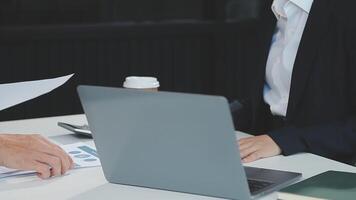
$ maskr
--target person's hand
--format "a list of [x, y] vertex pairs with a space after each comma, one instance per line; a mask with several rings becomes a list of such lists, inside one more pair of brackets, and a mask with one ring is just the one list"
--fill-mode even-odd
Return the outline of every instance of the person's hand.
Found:
[[279, 146], [274, 142], [272, 138], [267, 135], [260, 135], [262, 136], [258, 136], [241, 139], [238, 141], [242, 162], [247, 163], [252, 162], [260, 159], [275, 156], [281, 154], [281, 150]]
[[35, 171], [37, 172], [39, 177], [43, 179], [46, 179], [53, 176], [59, 176], [64, 174], [73, 167], [73, 162], [69, 155], [68, 155], [57, 145], [52, 143], [46, 139], [39, 135], [20, 135], [4, 134], [0, 134], [0, 166], [4, 166], [9, 168], [22, 170]]

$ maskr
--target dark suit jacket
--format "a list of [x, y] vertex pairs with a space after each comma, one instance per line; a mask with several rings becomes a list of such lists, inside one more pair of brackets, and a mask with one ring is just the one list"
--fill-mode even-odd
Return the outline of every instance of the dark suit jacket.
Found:
[[246, 85], [249, 89], [245, 99], [245, 107], [246, 111], [242, 118], [240, 117], [236, 125], [238, 129], [254, 134], [269, 134], [281, 148], [285, 156], [301, 152], [309, 152], [347, 163], [353, 163], [356, 153], [356, 28], [355, 3], [351, 0], [315, 0], [304, 32], [297, 56], [292, 77], [290, 97], [285, 127], [271, 128], [271, 115], [263, 100], [263, 88], [265, 81], [265, 69], [272, 38], [276, 25], [276, 20], [271, 10], [272, 0], [267, 0], [256, 28], [249, 29], [250, 41], [245, 53], [247, 66], [246, 74], [241, 74], [248, 78]]

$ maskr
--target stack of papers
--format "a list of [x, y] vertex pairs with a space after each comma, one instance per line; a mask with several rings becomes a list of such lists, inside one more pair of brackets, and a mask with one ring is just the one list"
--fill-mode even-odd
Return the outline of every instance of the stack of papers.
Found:
[[[97, 152], [95, 148], [83, 143], [74, 143], [76, 144], [63, 145], [62, 148], [70, 155], [73, 160], [75, 165], [74, 169], [86, 168], [91, 167], [96, 167], [101, 166], [101, 165]], [[0, 179], [3, 178], [16, 176], [29, 175], [35, 175], [36, 173], [37, 172], [31, 171], [24, 171], [6, 168], [7, 167], [0, 167]]]

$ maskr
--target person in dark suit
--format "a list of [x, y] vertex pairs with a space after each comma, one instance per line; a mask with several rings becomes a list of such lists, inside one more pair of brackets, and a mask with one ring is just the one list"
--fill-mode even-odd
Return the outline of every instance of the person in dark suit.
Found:
[[243, 162], [251, 162], [263, 158], [279, 155], [290, 155], [302, 152], [308, 152], [350, 164], [355, 164], [356, 145], [356, 23], [352, 20], [356, 19], [355, 4], [352, 0], [265, 0], [263, 8], [263, 14], [257, 22], [257, 28], [249, 32], [250, 46], [246, 47], [245, 58], [246, 72], [242, 76], [248, 77], [244, 84], [248, 89], [243, 102], [245, 109], [236, 120], [236, 128], [257, 136], [244, 139], [238, 141]]

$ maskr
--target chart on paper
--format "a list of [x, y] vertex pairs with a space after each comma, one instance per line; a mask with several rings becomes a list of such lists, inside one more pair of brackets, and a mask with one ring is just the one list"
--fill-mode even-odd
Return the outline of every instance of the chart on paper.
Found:
[[81, 168], [92, 167], [101, 166], [100, 162], [99, 157], [95, 148], [90, 146], [83, 143], [74, 143], [76, 144], [65, 145], [61, 147], [70, 155], [73, 160], [75, 164], [75, 168]]

